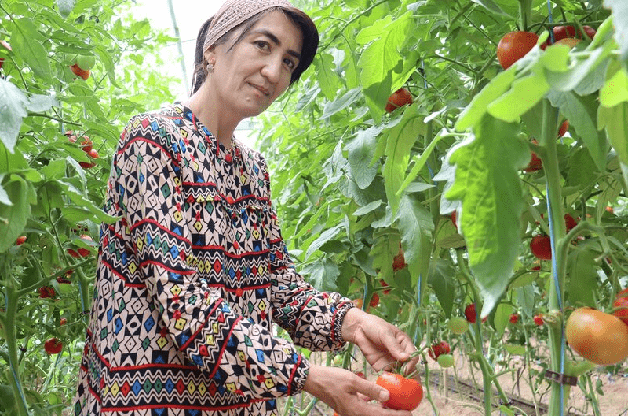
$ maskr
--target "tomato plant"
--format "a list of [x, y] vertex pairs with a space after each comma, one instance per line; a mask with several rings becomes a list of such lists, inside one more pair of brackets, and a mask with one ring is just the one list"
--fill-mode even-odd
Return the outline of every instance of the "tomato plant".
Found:
[[423, 388], [421, 383], [418, 379], [410, 378], [405, 378], [402, 374], [384, 373], [377, 377], [376, 383], [390, 392], [389, 400], [383, 403], [386, 407], [398, 410], [414, 410], [421, 402], [423, 398]]
[[628, 327], [617, 317], [592, 308], [579, 308], [572, 312], [566, 323], [565, 332], [568, 343], [573, 350], [586, 359], [599, 365], [611, 365], [623, 361], [628, 355]]
[[538, 40], [538, 36], [535, 33], [523, 31], [516, 31], [505, 34], [500, 40], [497, 47], [497, 57], [499, 62], [503, 69], [507, 69], [524, 56], [535, 46]]

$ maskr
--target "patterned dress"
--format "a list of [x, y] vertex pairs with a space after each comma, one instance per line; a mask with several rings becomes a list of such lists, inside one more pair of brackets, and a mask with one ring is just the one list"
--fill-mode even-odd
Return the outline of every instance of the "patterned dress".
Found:
[[294, 342], [313, 351], [336, 350], [344, 345], [339, 331], [344, 315], [353, 303], [336, 293], [318, 292], [296, 273], [288, 255], [270, 199], [269, 177], [264, 159], [258, 153], [238, 143], [231, 149], [225, 149], [188, 108], [178, 104], [132, 118], [122, 133], [108, 183], [105, 211], [120, 218], [116, 223], [102, 225], [96, 284], [74, 406], [76, 415], [182, 416], [237, 415], [276, 415], [276, 397], [295, 394], [302, 390], [310, 365], [291, 342], [272, 336], [271, 321], [288, 330]]

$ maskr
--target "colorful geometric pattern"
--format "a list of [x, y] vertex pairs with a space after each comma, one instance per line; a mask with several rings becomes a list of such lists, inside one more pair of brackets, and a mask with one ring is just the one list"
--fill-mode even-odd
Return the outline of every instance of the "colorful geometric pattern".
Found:
[[262, 155], [237, 142], [231, 150], [222, 146], [188, 108], [178, 104], [132, 118], [121, 135], [108, 184], [105, 212], [120, 217], [116, 223], [102, 226], [96, 284], [75, 403], [75, 415], [249, 415], [275, 415], [277, 396], [296, 394], [302, 389], [310, 366], [290, 342], [272, 336], [271, 327], [273, 320], [288, 331], [296, 344], [315, 351], [340, 349], [344, 343], [339, 334], [343, 315], [353, 303], [336, 293], [318, 292], [296, 272], [286, 250], [271, 203], [268, 170]]

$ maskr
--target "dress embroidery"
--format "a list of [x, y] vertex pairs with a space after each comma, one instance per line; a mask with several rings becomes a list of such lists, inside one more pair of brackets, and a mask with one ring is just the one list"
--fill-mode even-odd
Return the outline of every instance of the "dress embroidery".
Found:
[[108, 184], [105, 211], [120, 218], [116, 223], [101, 225], [96, 284], [74, 406], [76, 415], [276, 415], [276, 397], [301, 392], [310, 366], [289, 341], [271, 336], [271, 321], [288, 330], [294, 342], [313, 351], [338, 350], [345, 342], [338, 336], [344, 313], [353, 304], [337, 293], [318, 292], [296, 272], [290, 260], [271, 205], [269, 180], [266, 164], [260, 154], [237, 142], [232, 149], [224, 149], [187, 107], [176, 104], [161, 110], [132, 117], [121, 135]]

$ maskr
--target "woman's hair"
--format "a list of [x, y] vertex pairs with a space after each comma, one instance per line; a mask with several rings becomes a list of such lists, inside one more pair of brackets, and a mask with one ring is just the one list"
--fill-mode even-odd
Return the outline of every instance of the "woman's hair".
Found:
[[[275, 10], [280, 10], [300, 29], [303, 39], [303, 44], [301, 52], [301, 57], [298, 65], [293, 72], [291, 76], [290, 85], [298, 80], [303, 72], [311, 65], [317, 50], [319, 42], [319, 36], [317, 28], [309, 16], [298, 9], [279, 7], [273, 7], [257, 14], [241, 24], [226, 33], [214, 42], [213, 46], [224, 44], [230, 39], [232, 35], [238, 28], [242, 27], [243, 29], [240, 35], [228, 50], [230, 50], [243, 40], [251, 29], [265, 14]], [[207, 20], [200, 28], [196, 42], [194, 70], [192, 78], [192, 89], [191, 94], [195, 93], [205, 81], [208, 75], [206, 67], [207, 63], [204, 58], [204, 45], [207, 34], [214, 17]]]

